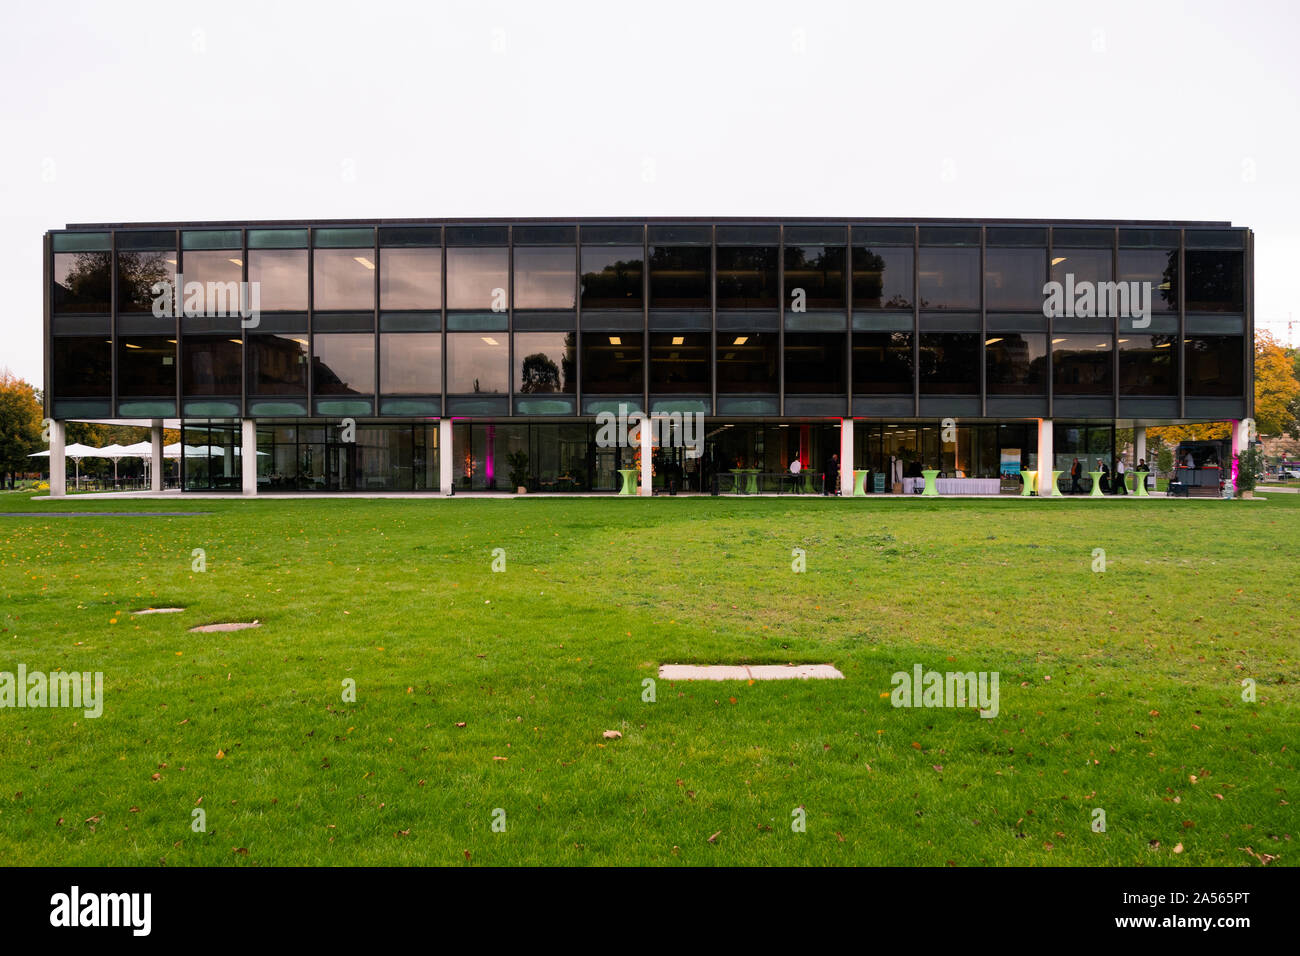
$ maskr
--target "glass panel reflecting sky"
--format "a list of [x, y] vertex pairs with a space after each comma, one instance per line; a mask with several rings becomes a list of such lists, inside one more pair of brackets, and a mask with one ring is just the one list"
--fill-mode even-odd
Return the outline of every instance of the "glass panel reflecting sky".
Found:
[[[307, 251], [290, 249], [267, 249], [249, 251], [249, 281], [260, 283], [260, 303], [262, 311], [302, 311], [307, 309], [308, 301]], [[192, 254], [187, 254], [185, 262], [188, 282], [189, 259]]]
[[434, 333], [382, 333], [381, 338], [380, 368], [380, 390], [387, 395], [418, 394], [436, 394], [441, 392], [442, 371], [441, 362], [441, 335]]
[[366, 395], [374, 393], [374, 336], [370, 334], [317, 334], [312, 337], [313, 359], [313, 390], [316, 395]]
[[483, 334], [474, 332], [447, 333], [447, 392], [451, 394], [504, 393], [508, 391], [509, 368], [508, 359], [508, 339], [506, 333]]
[[354, 249], [317, 249], [314, 254], [313, 269], [313, 306], [315, 310], [342, 310], [369, 311], [374, 309], [375, 271], [375, 254], [373, 249], [358, 248]]
[[502, 312], [509, 304], [508, 250], [500, 247], [455, 247], [447, 249], [447, 305], [448, 309], [473, 310], [490, 310], [497, 304]]
[[380, 305], [383, 310], [436, 310], [441, 308], [442, 288], [442, 250], [438, 248], [383, 248], [380, 254]]
[[575, 305], [576, 251], [573, 247], [515, 247], [514, 252], [514, 309], [573, 309]]

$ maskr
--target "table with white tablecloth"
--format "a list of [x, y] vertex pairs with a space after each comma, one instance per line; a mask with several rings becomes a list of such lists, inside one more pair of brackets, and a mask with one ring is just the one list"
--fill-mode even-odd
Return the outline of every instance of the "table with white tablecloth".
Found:
[[[998, 495], [1000, 491], [1000, 478], [995, 478], [935, 478], [936, 489], [939, 495]], [[903, 494], [919, 494], [924, 488], [924, 478], [903, 478]]]

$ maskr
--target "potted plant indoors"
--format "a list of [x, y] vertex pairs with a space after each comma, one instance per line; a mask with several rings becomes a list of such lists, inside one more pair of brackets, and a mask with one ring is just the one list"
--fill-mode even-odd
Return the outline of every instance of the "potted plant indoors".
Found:
[[527, 493], [528, 469], [528, 455], [522, 451], [514, 451], [507, 456], [507, 463], [509, 467], [511, 484], [516, 488], [516, 493], [521, 494]]

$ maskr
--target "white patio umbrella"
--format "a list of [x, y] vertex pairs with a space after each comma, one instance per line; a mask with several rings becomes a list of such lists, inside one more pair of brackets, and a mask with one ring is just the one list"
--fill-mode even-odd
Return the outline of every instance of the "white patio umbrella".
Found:
[[122, 457], [137, 457], [141, 458], [145, 467], [145, 474], [147, 478], [152, 468], [152, 455], [153, 447], [151, 441], [145, 440], [121, 448]]
[[128, 453], [126, 448], [116, 443], [114, 443], [99, 449], [99, 457], [112, 458], [114, 469], [114, 484], [116, 487], [118, 480], [118, 461], [123, 457], [134, 457]]
[[65, 447], [65, 456], [74, 459], [74, 487], [79, 488], [79, 463], [82, 458], [91, 457], [100, 457], [100, 449], [80, 443], [73, 443]]

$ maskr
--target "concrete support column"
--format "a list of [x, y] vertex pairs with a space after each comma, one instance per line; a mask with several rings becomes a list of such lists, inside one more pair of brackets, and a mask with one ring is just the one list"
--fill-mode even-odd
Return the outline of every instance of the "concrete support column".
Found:
[[1230, 420], [1231, 436], [1231, 449], [1232, 461], [1230, 466], [1232, 479], [1235, 487], [1238, 481], [1238, 469], [1237, 456], [1244, 452], [1249, 447], [1251, 427], [1251, 419]]
[[[1146, 445], [1146, 426], [1134, 426], [1134, 461], [1131, 466], [1136, 469], [1138, 462], [1146, 459], [1147, 452]], [[1135, 484], [1146, 481], [1147, 472], [1135, 474]], [[1148, 468], [1152, 468], [1152, 462], [1146, 461]]]
[[1050, 496], [1052, 492], [1052, 483], [1054, 464], [1055, 460], [1053, 442], [1053, 422], [1049, 419], [1040, 419], [1038, 423], [1038, 477], [1037, 489], [1040, 497]]
[[[854, 421], [850, 418], [841, 419], [840, 435], [839, 470], [840, 493], [844, 496], [851, 496], [854, 488]], [[828, 482], [833, 482], [835, 476], [829, 474], [825, 477]]]
[[246, 496], [252, 496], [257, 494], [257, 438], [255, 421], [251, 419], [243, 419], [241, 423], [242, 429], [241, 455], [242, 461], [242, 493]]
[[439, 441], [438, 445], [439, 463], [439, 491], [444, 496], [453, 494], [454, 488], [454, 477], [453, 468], [454, 464], [453, 443], [453, 423], [451, 418], [442, 418], [439, 422]]
[[51, 421], [49, 436], [50, 497], [62, 497], [66, 495], [66, 457], [65, 453], [66, 439], [65, 421]]
[[150, 490], [156, 493], [162, 491], [163, 469], [163, 427], [160, 420], [156, 420], [151, 424]]
[[654, 426], [650, 417], [646, 416], [641, 420], [639, 432], [641, 459], [640, 464], [640, 480], [641, 484], [639, 492], [640, 496], [653, 496], [653, 448]]

